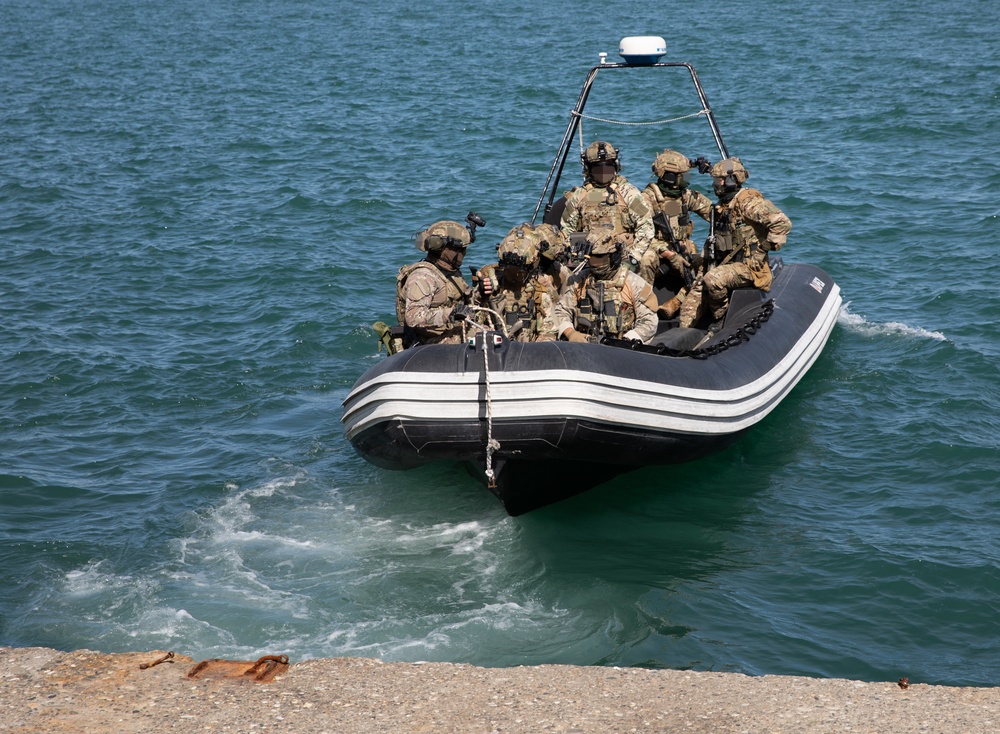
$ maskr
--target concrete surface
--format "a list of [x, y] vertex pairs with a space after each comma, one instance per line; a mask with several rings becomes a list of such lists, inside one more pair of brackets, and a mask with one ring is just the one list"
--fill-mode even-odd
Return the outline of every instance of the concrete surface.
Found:
[[111, 654], [82, 650], [65, 653], [47, 648], [0, 648], [0, 732], [61, 732], [281, 732], [347, 734], [378, 732], [492, 733], [497, 732], [563, 732], [577, 734], [632, 732], [687, 732], [788, 734], [802, 732], [990, 734], [1000, 731], [1000, 689], [910, 685], [904, 689], [897, 681], [868, 683], [845, 680], [679, 671], [545, 665], [536, 667], [490, 668], [438, 663], [386, 663], [370, 658], [344, 658], [295, 661], [269, 683], [243, 678], [191, 679], [187, 675], [197, 662], [183, 656], [143, 669], [139, 667], [163, 657], [163, 651]]

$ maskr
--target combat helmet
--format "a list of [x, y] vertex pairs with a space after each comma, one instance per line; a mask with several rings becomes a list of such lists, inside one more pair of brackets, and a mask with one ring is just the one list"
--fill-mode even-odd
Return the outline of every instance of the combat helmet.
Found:
[[601, 225], [590, 230], [587, 235], [587, 247], [591, 256], [609, 255], [608, 263], [601, 267], [597, 267], [591, 258], [590, 263], [590, 271], [599, 279], [607, 279], [617, 272], [622, 262], [624, 247], [623, 241], [611, 225]]
[[608, 142], [599, 140], [590, 144], [581, 155], [585, 178], [600, 186], [605, 186], [613, 180], [613, 174], [609, 179], [605, 175], [598, 179], [593, 176], [593, 167], [607, 163], [613, 164], [615, 175], [622, 170], [618, 149]]
[[537, 239], [540, 256], [552, 261], [564, 259], [569, 247], [569, 239], [559, 226], [549, 224], [542, 224], [535, 227], [534, 231]]
[[441, 220], [418, 232], [415, 239], [416, 248], [421, 251], [432, 252], [439, 252], [447, 246], [459, 248], [467, 248], [471, 241], [469, 230], [458, 222], [450, 220]]
[[666, 149], [658, 155], [652, 164], [652, 172], [659, 178], [663, 178], [665, 173], [683, 174], [688, 172], [692, 167], [692, 163], [686, 156], [672, 149]]
[[497, 247], [499, 267], [516, 267], [531, 269], [537, 266], [539, 258], [539, 250], [537, 234], [531, 225], [526, 223], [513, 228]]
[[599, 225], [591, 229], [587, 234], [587, 242], [590, 255], [620, 254], [623, 248], [621, 240], [617, 233], [611, 225]]
[[743, 162], [739, 158], [733, 157], [718, 162], [707, 171], [714, 180], [715, 193], [720, 196], [725, 193], [738, 190], [750, 176], [750, 172], [743, 167]]
[[610, 143], [603, 141], [595, 141], [588, 146], [581, 157], [584, 164], [587, 165], [600, 162], [614, 162], [620, 171], [619, 150]]

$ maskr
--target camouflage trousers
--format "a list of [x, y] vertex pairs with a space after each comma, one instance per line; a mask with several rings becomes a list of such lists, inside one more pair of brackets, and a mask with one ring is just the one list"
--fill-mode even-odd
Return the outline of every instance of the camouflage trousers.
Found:
[[659, 271], [660, 259], [654, 247], [649, 246], [639, 259], [639, 264], [636, 272], [643, 280], [652, 285]]
[[695, 282], [680, 308], [679, 327], [691, 327], [697, 324], [700, 317], [706, 312], [710, 315], [713, 322], [721, 320], [728, 309], [730, 292], [735, 289], [754, 285], [754, 277], [746, 263], [738, 262], [719, 266], [711, 270]]

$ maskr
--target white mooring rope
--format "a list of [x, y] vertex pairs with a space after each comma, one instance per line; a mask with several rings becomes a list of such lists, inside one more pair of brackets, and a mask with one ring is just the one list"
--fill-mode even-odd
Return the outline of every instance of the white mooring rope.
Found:
[[487, 432], [487, 443], [485, 467], [485, 474], [490, 488], [496, 488], [495, 474], [492, 467], [492, 453], [500, 448], [500, 444], [492, 436], [492, 411], [489, 363], [489, 355], [487, 347], [487, 341], [488, 332], [482, 334], [484, 365], [486, 408]]
[[696, 112], [672, 118], [652, 121], [628, 121], [609, 119], [586, 115], [576, 111], [572, 111], [571, 115], [581, 119], [581, 123], [577, 129], [581, 155], [584, 151], [584, 137], [582, 120], [589, 120], [608, 124], [626, 126], [635, 126], [664, 125], [683, 120], [700, 116], [704, 116], [710, 114], [707, 108]]
[[[463, 326], [463, 340], [468, 339], [468, 330], [478, 331], [482, 336], [482, 347], [484, 362], [487, 432], [487, 440], [485, 466], [485, 476], [491, 489], [496, 487], [495, 473], [492, 466], [493, 453], [500, 448], [500, 443], [492, 437], [492, 408], [489, 366], [489, 355], [487, 347], [488, 337], [493, 332], [486, 327], [474, 321], [467, 320], [462, 322]], [[505, 322], [501, 315], [494, 310], [482, 307], [471, 307], [473, 311], [485, 312], [490, 314], [494, 319], [504, 337], [509, 338]]]

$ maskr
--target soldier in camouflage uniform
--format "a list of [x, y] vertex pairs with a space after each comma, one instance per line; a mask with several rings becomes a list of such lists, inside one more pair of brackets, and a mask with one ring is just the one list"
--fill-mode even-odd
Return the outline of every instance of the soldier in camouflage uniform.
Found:
[[[553, 341], [557, 338], [552, 310], [559, 297], [552, 275], [541, 272], [539, 245], [545, 235], [538, 231], [527, 222], [512, 229], [497, 247], [498, 263], [483, 267], [479, 272], [479, 286], [474, 297], [474, 306], [492, 309], [504, 320], [511, 339], [521, 342]], [[492, 325], [493, 316], [480, 311], [483, 325]]]
[[[693, 225], [690, 219], [690, 211], [708, 221], [713, 203], [704, 194], [689, 189], [689, 172], [694, 164], [687, 157], [676, 151], [668, 149], [658, 155], [651, 166], [657, 180], [647, 185], [642, 194], [652, 213], [655, 232], [653, 247], [659, 260], [667, 262], [687, 284], [679, 290], [677, 294], [659, 308], [659, 313], [668, 319], [676, 315], [688, 292], [688, 287], [699, 272], [701, 257], [698, 253], [698, 248], [692, 240]], [[639, 274], [649, 280], [646, 274], [640, 269]]]
[[651, 276], [655, 271], [657, 263], [656, 254], [651, 245], [654, 233], [650, 209], [638, 189], [620, 174], [621, 166], [618, 150], [605, 141], [595, 141], [587, 147], [582, 156], [585, 184], [566, 193], [566, 205], [561, 217], [560, 225], [567, 237], [576, 232], [588, 232], [602, 225], [610, 225], [617, 235], [628, 235], [624, 240], [630, 265], [633, 269]]
[[471, 289], [461, 275], [460, 268], [471, 239], [469, 230], [458, 222], [443, 219], [417, 234], [416, 245], [419, 250], [427, 252], [427, 258], [417, 263], [400, 268], [397, 278], [397, 317], [400, 325], [405, 326], [404, 345], [423, 344], [457, 344], [463, 341], [463, 321], [470, 316]]
[[576, 342], [595, 342], [604, 336], [626, 339], [637, 339], [647, 344], [656, 333], [658, 321], [655, 311], [657, 302], [651, 285], [630, 270], [627, 264], [623, 263], [624, 245], [622, 236], [613, 232], [610, 224], [590, 232], [587, 237], [590, 250], [588, 267], [570, 278], [567, 288], [555, 308], [556, 329], [558, 334], [566, 340]]
[[714, 205], [715, 239], [715, 265], [693, 287], [681, 307], [679, 325], [686, 328], [695, 325], [705, 309], [714, 321], [709, 330], [718, 330], [729, 304], [729, 293], [738, 288], [752, 286], [767, 291], [770, 287], [772, 278], [767, 253], [782, 248], [792, 225], [787, 216], [775, 205], [755, 189], [741, 187], [749, 175], [739, 158], [734, 157], [716, 163], [710, 170], [718, 203]]

